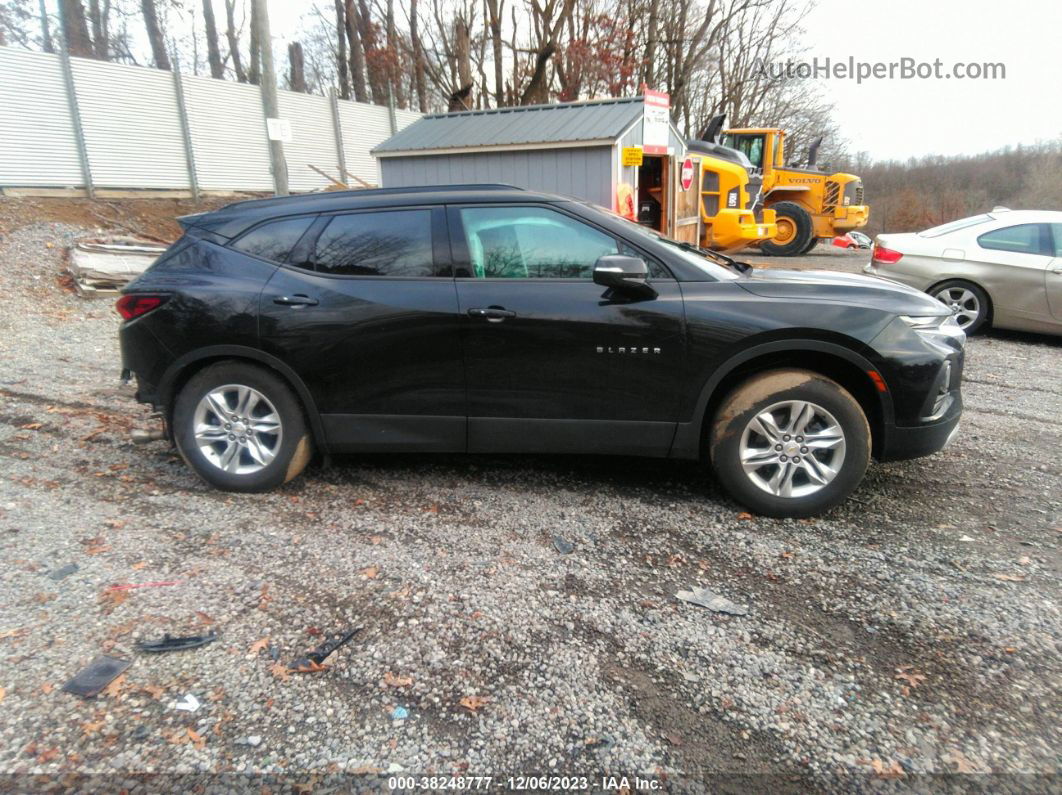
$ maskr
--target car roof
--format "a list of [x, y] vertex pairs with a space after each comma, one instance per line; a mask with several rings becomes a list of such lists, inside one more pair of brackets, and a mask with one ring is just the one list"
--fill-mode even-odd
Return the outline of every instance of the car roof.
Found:
[[178, 219], [182, 227], [203, 229], [226, 238], [233, 238], [252, 225], [264, 220], [306, 214], [415, 205], [419, 206], [474, 201], [478, 203], [547, 202], [571, 201], [569, 197], [529, 191], [510, 185], [492, 183], [402, 187], [324, 192], [239, 201], [225, 206], [215, 211], [185, 216]]

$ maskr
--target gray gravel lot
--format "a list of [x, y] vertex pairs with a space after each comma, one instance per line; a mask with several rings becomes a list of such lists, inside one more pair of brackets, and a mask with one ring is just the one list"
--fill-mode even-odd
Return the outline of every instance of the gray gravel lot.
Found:
[[[839, 776], [925, 781], [920, 773], [1056, 774], [1059, 767], [1060, 670], [1059, 545], [1062, 538], [1062, 382], [1059, 339], [995, 332], [969, 342], [964, 423], [954, 446], [928, 459], [874, 466], [853, 499], [820, 520], [769, 520], [744, 515], [698, 466], [678, 462], [558, 457], [372, 457], [339, 459], [268, 495], [235, 496], [213, 491], [197, 480], [165, 443], [132, 446], [127, 431], [147, 414], [118, 383], [117, 321], [109, 300], [82, 301], [58, 285], [62, 245], [82, 229], [37, 223], [0, 239], [0, 461], [0, 540], [6, 565], [0, 571], [0, 772], [356, 774], [520, 774], [664, 776], [679, 790], [716, 773], [779, 774], [771, 788], [846, 788]], [[91, 701], [60, 692], [61, 685], [100, 652], [134, 660], [121, 683]], [[278, 676], [272, 668], [319, 644], [320, 633], [365, 627], [323, 673]], [[136, 640], [210, 630], [220, 639], [199, 650], [148, 656], [134, 650]], [[748, 608], [745, 617], [718, 614], [676, 600], [676, 590], [706, 587]], [[828, 250], [801, 263], [857, 270], [867, 256]], [[1011, 787], [1048, 788], [1053, 779], [1012, 775]], [[172, 708], [188, 692], [203, 704], [195, 713]], [[108, 585], [178, 582], [117, 592]], [[557, 552], [555, 535], [574, 546], [569, 555]]]

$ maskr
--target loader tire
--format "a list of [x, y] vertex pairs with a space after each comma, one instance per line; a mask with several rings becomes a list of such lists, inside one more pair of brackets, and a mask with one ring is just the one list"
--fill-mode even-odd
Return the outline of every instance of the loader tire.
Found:
[[778, 233], [775, 238], [762, 244], [761, 249], [764, 253], [774, 256], [797, 256], [803, 253], [813, 238], [813, 220], [804, 208], [793, 202], [779, 202], [773, 206], [778, 227]]

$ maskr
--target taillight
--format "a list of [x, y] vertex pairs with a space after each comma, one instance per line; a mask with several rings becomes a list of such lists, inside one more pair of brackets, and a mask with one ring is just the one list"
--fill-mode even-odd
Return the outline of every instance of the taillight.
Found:
[[163, 295], [141, 294], [127, 294], [118, 299], [116, 303], [116, 309], [124, 320], [128, 321], [144, 315], [162, 305], [168, 300], [169, 296]]
[[880, 243], [875, 243], [872, 255], [872, 261], [876, 263], [885, 264], [891, 264], [897, 262], [902, 258], [903, 254], [897, 251], [883, 247]]

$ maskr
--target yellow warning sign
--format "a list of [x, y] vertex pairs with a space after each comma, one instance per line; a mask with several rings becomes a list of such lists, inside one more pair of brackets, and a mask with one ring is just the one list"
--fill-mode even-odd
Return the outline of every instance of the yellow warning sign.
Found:
[[625, 167], [631, 166], [636, 167], [641, 166], [643, 162], [643, 148], [637, 147], [626, 147], [622, 148], [622, 165]]

